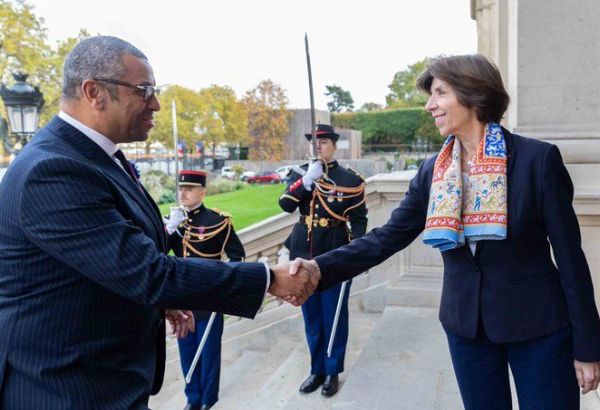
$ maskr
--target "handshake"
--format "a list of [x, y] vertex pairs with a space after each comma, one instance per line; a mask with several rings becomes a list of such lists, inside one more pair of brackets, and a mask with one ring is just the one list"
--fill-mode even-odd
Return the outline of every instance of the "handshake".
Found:
[[300, 258], [296, 258], [293, 262], [271, 266], [270, 268], [274, 274], [274, 279], [271, 283], [268, 292], [273, 295], [282, 299], [295, 306], [300, 306], [313, 294], [317, 287], [321, 278], [321, 273], [318, 264], [313, 260], [307, 260]]
[[[280, 298], [295, 306], [300, 306], [313, 294], [317, 287], [321, 278], [320, 270], [317, 263], [313, 260], [306, 260], [297, 258], [291, 263], [276, 265], [270, 267], [274, 274], [274, 279], [270, 284], [268, 291], [272, 295]], [[167, 309], [165, 313], [165, 317], [171, 326], [172, 332], [178, 338], [183, 338], [187, 336], [189, 332], [195, 332], [195, 319], [192, 311], [186, 310]]]

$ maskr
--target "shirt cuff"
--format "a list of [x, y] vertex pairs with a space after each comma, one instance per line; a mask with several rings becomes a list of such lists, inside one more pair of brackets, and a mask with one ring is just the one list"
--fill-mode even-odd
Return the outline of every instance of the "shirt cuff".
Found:
[[263, 262], [264, 266], [265, 266], [266, 278], [266, 285], [265, 294], [266, 294], [270, 286], [270, 269], [267, 263]]

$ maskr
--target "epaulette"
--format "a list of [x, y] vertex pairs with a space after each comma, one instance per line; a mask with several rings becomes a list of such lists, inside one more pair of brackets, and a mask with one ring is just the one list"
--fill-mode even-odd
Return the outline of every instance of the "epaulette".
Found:
[[212, 208], [212, 210], [221, 216], [225, 218], [230, 218], [233, 216], [230, 213], [223, 211], [217, 208]]
[[365, 181], [365, 178], [358, 172], [350, 167], [348, 167], [348, 170], [352, 172], [357, 175], [357, 176], [361, 178], [361, 180]]

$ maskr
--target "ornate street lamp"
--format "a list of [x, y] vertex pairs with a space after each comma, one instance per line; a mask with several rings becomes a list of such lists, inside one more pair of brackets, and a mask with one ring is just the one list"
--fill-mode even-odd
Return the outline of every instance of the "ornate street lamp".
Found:
[[17, 154], [37, 131], [39, 119], [39, 115], [44, 102], [43, 94], [37, 86], [33, 86], [26, 82], [28, 75], [23, 73], [14, 73], [15, 84], [7, 88], [3, 83], [0, 87], [0, 95], [6, 108], [11, 132], [4, 136], [3, 141], [5, 148], [12, 154]]

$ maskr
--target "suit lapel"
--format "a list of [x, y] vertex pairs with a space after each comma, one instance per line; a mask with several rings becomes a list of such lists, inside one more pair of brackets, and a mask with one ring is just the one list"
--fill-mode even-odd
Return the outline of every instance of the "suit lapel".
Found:
[[103, 150], [94, 142], [78, 130], [58, 117], [54, 117], [46, 128], [69, 145], [73, 147], [78, 152], [85, 156], [114, 181], [119, 187], [123, 191], [137, 203], [151, 221], [156, 231], [156, 238], [158, 238], [160, 249], [164, 249], [165, 245], [164, 230], [160, 216], [160, 212], [146, 191], [140, 191], [134, 182], [107, 153]]

